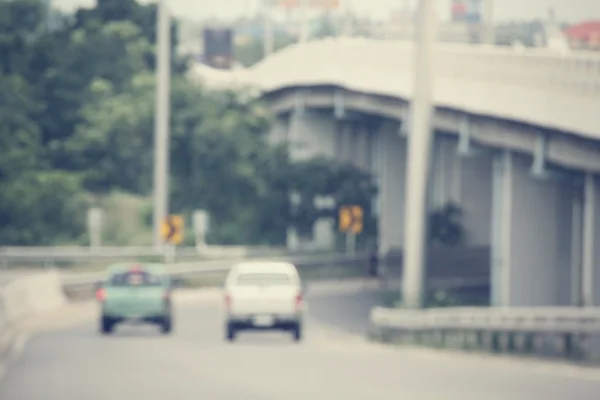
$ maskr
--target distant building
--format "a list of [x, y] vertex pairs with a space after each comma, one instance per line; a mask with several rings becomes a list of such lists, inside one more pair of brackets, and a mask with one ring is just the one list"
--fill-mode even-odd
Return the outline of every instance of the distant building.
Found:
[[565, 29], [564, 33], [568, 40], [571, 47], [581, 49], [600, 49], [600, 21], [588, 21], [579, 24], [573, 25]]
[[[440, 23], [437, 29], [438, 36], [438, 40], [442, 42], [457, 43], [469, 43], [473, 41], [474, 33], [472, 25], [461, 22], [448, 22], [444, 23]], [[416, 28], [413, 20], [390, 23], [378, 27], [376, 36], [383, 39], [404, 40], [414, 40], [416, 33]]]
[[[416, 34], [415, 17], [415, 13], [408, 1], [404, 1], [402, 7], [392, 12], [388, 21], [378, 26], [376, 36], [383, 39], [404, 40], [413, 40]], [[476, 26], [465, 19], [457, 18], [450, 22], [440, 22], [437, 29], [438, 33], [438, 39], [443, 42], [466, 43], [473, 41]]]
[[482, 21], [483, 5], [483, 0], [452, 0], [451, 7], [451, 20], [454, 22], [463, 22], [473, 24], [478, 24]]

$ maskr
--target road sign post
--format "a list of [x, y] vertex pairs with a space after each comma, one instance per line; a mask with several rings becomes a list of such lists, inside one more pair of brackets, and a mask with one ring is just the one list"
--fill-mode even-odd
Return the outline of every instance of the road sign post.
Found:
[[173, 263], [175, 262], [176, 250], [175, 246], [171, 244], [167, 244], [164, 248], [164, 262], [167, 264]]
[[356, 245], [356, 235], [361, 233], [363, 229], [363, 225], [364, 213], [362, 207], [355, 205], [347, 205], [341, 207], [339, 211], [339, 230], [346, 233], [346, 252], [349, 254], [354, 254]]
[[346, 253], [350, 255], [354, 255], [355, 254], [356, 240], [356, 236], [353, 231], [349, 231], [347, 232], [346, 233]]
[[99, 208], [89, 208], [87, 217], [89, 238], [90, 242], [90, 247], [97, 247], [101, 246], [102, 237], [103, 215], [103, 210]]
[[199, 249], [206, 247], [206, 234], [208, 230], [209, 224], [209, 217], [206, 211], [202, 210], [196, 210], [193, 215], [193, 226], [196, 242], [196, 248]]

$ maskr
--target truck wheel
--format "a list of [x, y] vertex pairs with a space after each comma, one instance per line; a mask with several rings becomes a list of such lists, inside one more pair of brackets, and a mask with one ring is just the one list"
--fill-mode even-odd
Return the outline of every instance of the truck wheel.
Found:
[[292, 333], [294, 341], [298, 342], [302, 340], [302, 327], [300, 323], [297, 323], [294, 327], [293, 326]]
[[226, 327], [226, 339], [231, 342], [235, 340], [236, 336], [236, 332], [237, 333], [235, 328], [232, 323], [228, 323]]
[[100, 330], [102, 334], [110, 334], [113, 332], [115, 323], [109, 318], [104, 316], [103, 316], [100, 321]]
[[160, 325], [160, 329], [163, 334], [170, 334], [172, 331], [172, 317], [170, 316], [166, 316], [168, 317], [164, 317], [163, 320]]

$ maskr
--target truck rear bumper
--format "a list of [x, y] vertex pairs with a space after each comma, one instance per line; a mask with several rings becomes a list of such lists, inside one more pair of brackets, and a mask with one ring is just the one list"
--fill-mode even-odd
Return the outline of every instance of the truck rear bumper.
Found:
[[291, 330], [302, 324], [302, 315], [280, 315], [274, 314], [256, 313], [258, 314], [234, 315], [229, 315], [227, 318], [227, 324], [237, 330], [243, 330], [247, 329], [258, 330]]
[[139, 324], [145, 323], [154, 324], [159, 324], [164, 323], [165, 319], [170, 318], [170, 314], [137, 315], [119, 315], [103, 314], [102, 318], [109, 321], [114, 324], [120, 323]]

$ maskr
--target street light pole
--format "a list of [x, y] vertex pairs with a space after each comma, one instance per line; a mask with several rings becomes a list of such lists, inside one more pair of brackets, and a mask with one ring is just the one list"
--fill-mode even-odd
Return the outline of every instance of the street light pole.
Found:
[[417, 36], [415, 46], [414, 90], [410, 113], [411, 129], [408, 136], [408, 150], [405, 213], [404, 253], [403, 294], [405, 306], [409, 308], [422, 308], [424, 301], [426, 266], [427, 226], [428, 194], [431, 151], [433, 138], [432, 125], [433, 110], [434, 47], [436, 39], [436, 20], [434, 4], [434, 0], [420, 0], [419, 4], [417, 26]]
[[155, 247], [161, 247], [164, 243], [161, 233], [161, 225], [168, 215], [169, 207], [169, 134], [170, 108], [170, 55], [171, 51], [170, 34], [170, 18], [168, 10], [163, 0], [158, 3], [157, 16], [157, 38], [156, 61], [156, 96], [154, 146], [154, 195], [153, 236]]

